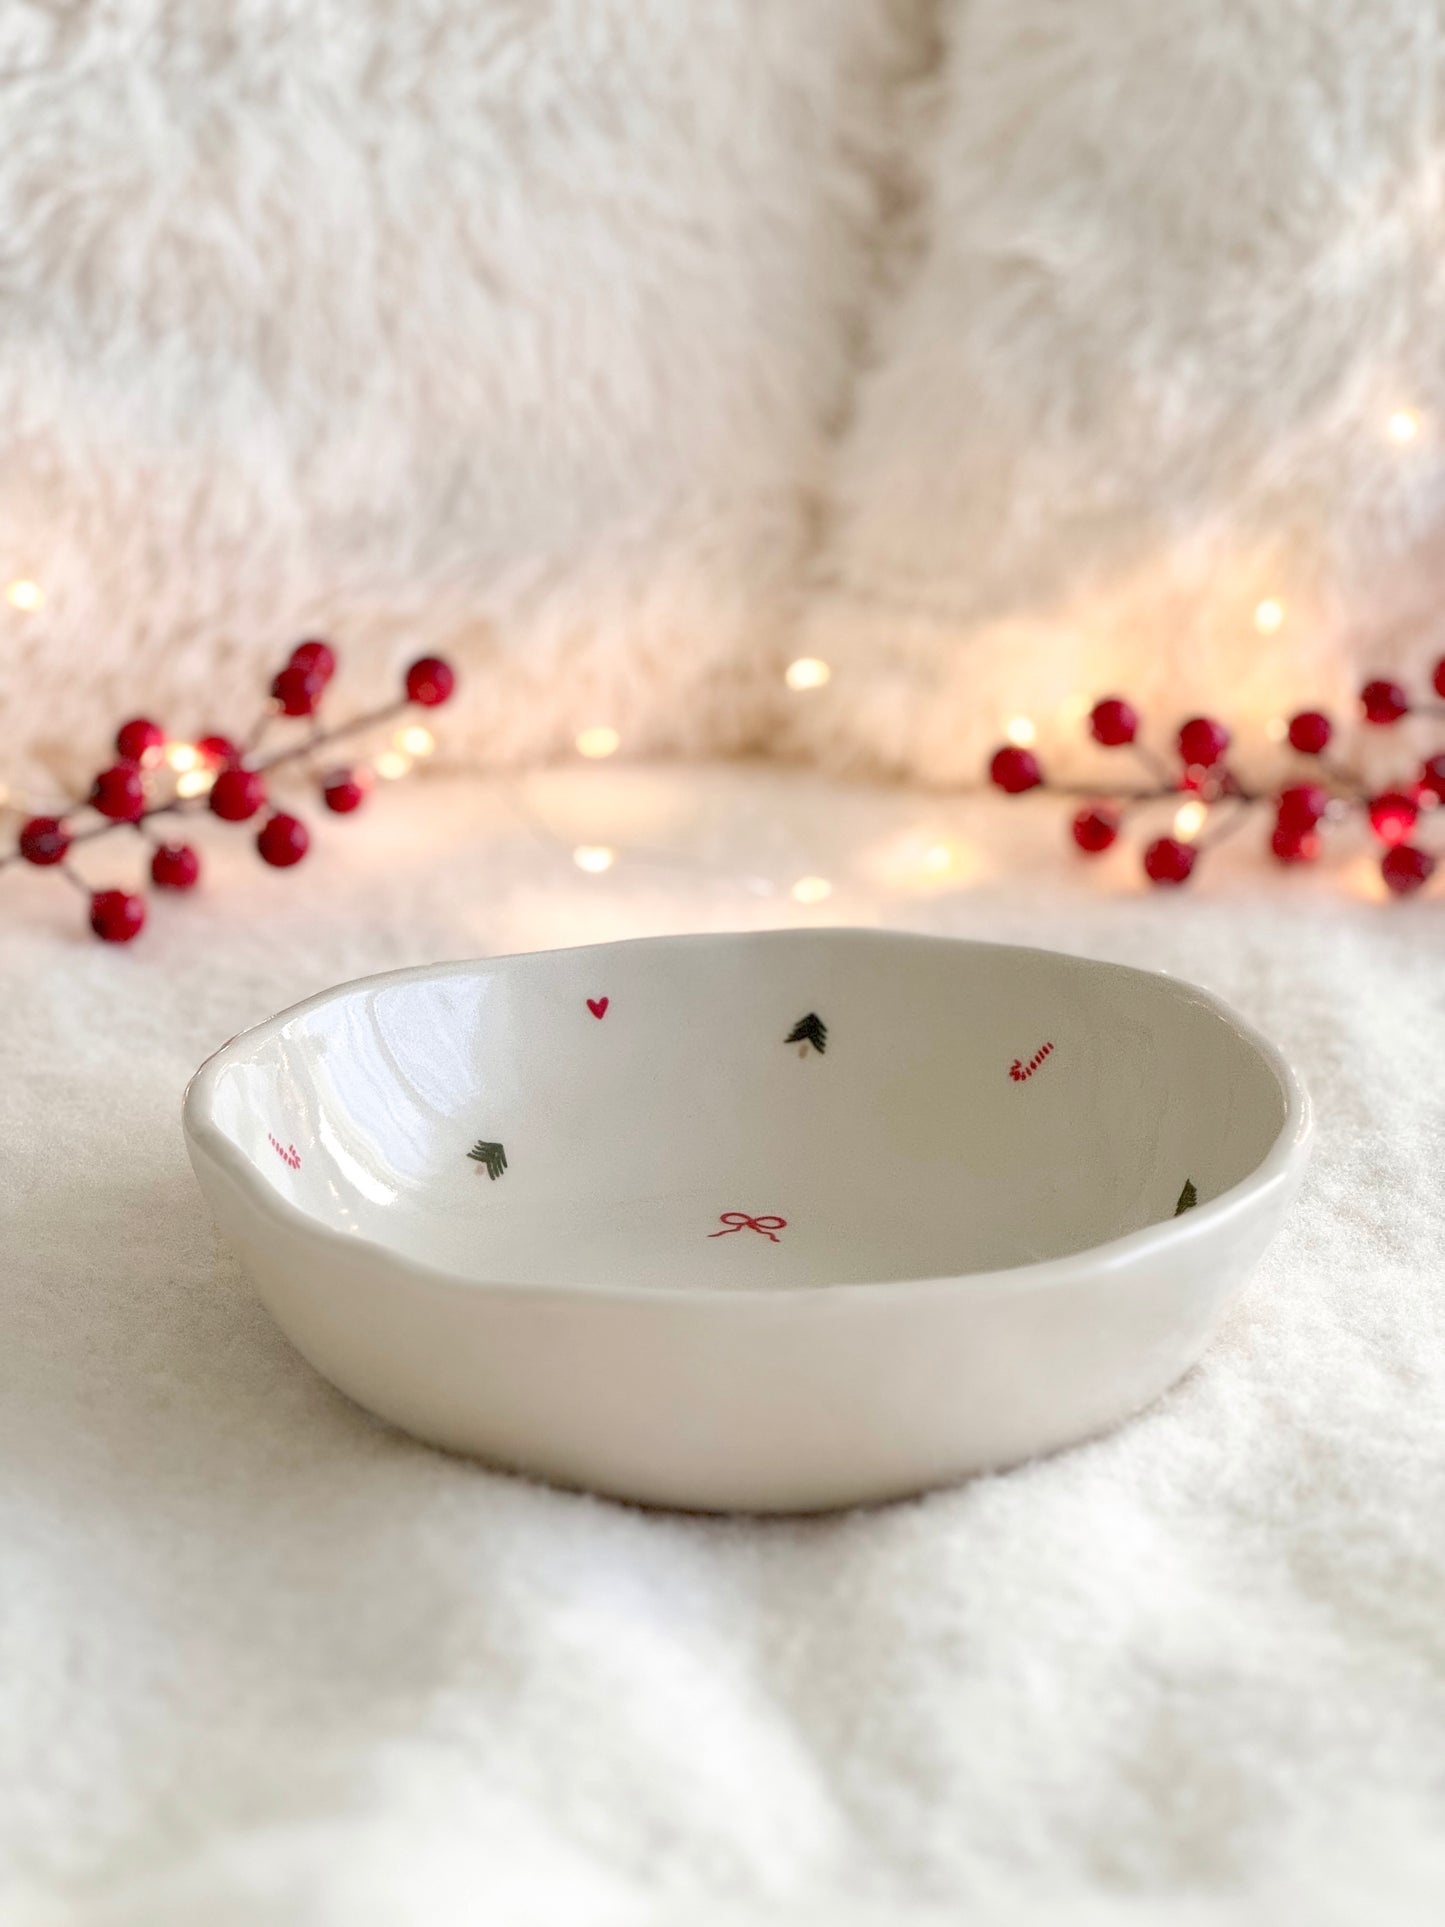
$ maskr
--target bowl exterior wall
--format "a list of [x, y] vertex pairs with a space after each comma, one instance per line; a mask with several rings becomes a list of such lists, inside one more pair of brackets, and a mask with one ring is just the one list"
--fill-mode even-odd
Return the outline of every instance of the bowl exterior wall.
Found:
[[1104, 1430], [1146, 1406], [1195, 1363], [1227, 1304], [1278, 1227], [1298, 1184], [1298, 1167], [1159, 1250], [1082, 1257], [1050, 1282], [1020, 1274], [770, 1294], [610, 1294], [463, 1283], [398, 1268], [366, 1244], [258, 1215], [232, 1178], [193, 1140], [192, 1161], [223, 1233], [241, 1253], [261, 1297], [287, 1336], [324, 1376], [363, 1406], [423, 1440], [556, 1483], [650, 1505], [710, 1511], [813, 1512], [905, 1496], [1067, 1446]]

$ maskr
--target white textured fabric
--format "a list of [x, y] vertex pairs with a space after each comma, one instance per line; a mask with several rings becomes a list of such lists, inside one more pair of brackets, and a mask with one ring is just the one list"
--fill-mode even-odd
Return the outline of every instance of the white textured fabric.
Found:
[[[141, 706], [187, 733], [233, 718], [284, 641], [326, 629], [374, 676], [428, 647], [468, 667], [455, 748], [491, 763], [551, 755], [585, 725], [614, 724], [637, 751], [773, 747], [832, 760], [972, 780], [1003, 716], [1122, 685], [1160, 711], [1226, 704], [1240, 722], [1308, 697], [1340, 703], [1363, 668], [1409, 667], [1436, 654], [1445, 455], [1445, 291], [1435, 213], [1445, 184], [1441, 0], [1256, 5], [1254, 0], [808, 0], [653, 0], [370, 0], [352, 7], [28, 0], [0, 11], [0, 582], [36, 580], [47, 602], [26, 616], [0, 602], [0, 698], [16, 763], [88, 767], [120, 715]], [[777, 671], [804, 650], [838, 667], [829, 690], [789, 706]], [[1285, 627], [1261, 644], [1251, 616], [1261, 598], [1284, 599]], [[1421, 423], [1408, 447], [1387, 435], [1401, 408]]]
[[[1445, 283], [1437, 216], [1445, 181], [1445, 9], [1435, 0], [1349, 0], [1333, 5], [1245, 0], [947, 0], [948, 54], [933, 104], [934, 139], [918, 148], [925, 185], [895, 308], [881, 318], [852, 433], [836, 467], [831, 537], [819, 561], [806, 647], [840, 670], [830, 688], [792, 714], [800, 747], [836, 761], [974, 780], [1003, 719], [1024, 711], [1045, 724], [1076, 694], [1133, 693], [1167, 722], [1203, 705], [1255, 723], [1312, 700], [1345, 704], [1365, 672], [1418, 668], [1445, 650], [1440, 528], [1445, 501]], [[1253, 613], [1267, 599], [1285, 603], [1284, 626], [1262, 641]], [[1392, 417], [1413, 410], [1420, 431], [1406, 444], [1391, 440]]]
[[892, 99], [926, 52], [922, 0], [699, 1], [367, 0], [365, 5], [297, 7], [284, 0], [118, 0], [102, 8], [26, 0], [0, 11], [0, 582], [38, 581], [46, 606], [22, 618], [0, 602], [0, 701], [14, 755], [92, 760], [120, 717], [140, 707], [193, 734], [257, 700], [259, 671], [289, 639], [320, 630], [376, 674], [431, 647], [474, 669], [457, 712], [457, 747], [507, 762], [554, 751], [586, 724], [621, 721], [638, 750], [746, 747], [766, 730], [828, 433], [847, 399], [893, 141]]
[[[0, 1917], [21, 1927], [750, 1927], [761, 1919], [813, 1927], [1096, 1927], [1435, 1923], [1445, 1880], [1445, 1322], [1440, 901], [1372, 901], [1365, 857], [1341, 874], [1283, 878], [1240, 843], [1178, 895], [1140, 893], [1124, 853], [1091, 870], [1067, 856], [1054, 803], [944, 802], [742, 770], [672, 775], [605, 769], [505, 786], [440, 781], [384, 792], [356, 822], [320, 824], [308, 864], [281, 875], [215, 825], [210, 890], [152, 910], [152, 927], [126, 952], [79, 934], [80, 901], [54, 877], [7, 874], [0, 1055], [5, 1274], [0, 1308]], [[1318, 1150], [1299, 1207], [1198, 1371], [1116, 1437], [912, 1504], [804, 1523], [653, 1515], [494, 1474], [389, 1433], [324, 1385], [276, 1332], [209, 1226], [182, 1149], [177, 1106], [191, 1067], [235, 1030], [334, 980], [419, 960], [654, 932], [803, 921], [868, 922], [1056, 945], [1189, 974], [1230, 997], [1299, 1063], [1319, 1110]], [[574, 843], [613, 843], [616, 868], [583, 876], [567, 854]], [[805, 911], [787, 893], [803, 873], [832, 878], [831, 901]], [[106, 845], [81, 859], [97, 880], [119, 874]], [[925, 860], [935, 844], [955, 848], [948, 876]]]

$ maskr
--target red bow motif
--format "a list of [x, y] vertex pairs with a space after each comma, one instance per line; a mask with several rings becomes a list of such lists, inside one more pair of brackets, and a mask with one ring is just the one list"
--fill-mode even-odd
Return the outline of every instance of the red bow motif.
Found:
[[775, 1233], [787, 1226], [787, 1220], [781, 1217], [770, 1215], [754, 1217], [740, 1211], [721, 1213], [720, 1222], [725, 1229], [707, 1235], [711, 1238], [717, 1238], [749, 1227], [775, 1242], [780, 1242]]

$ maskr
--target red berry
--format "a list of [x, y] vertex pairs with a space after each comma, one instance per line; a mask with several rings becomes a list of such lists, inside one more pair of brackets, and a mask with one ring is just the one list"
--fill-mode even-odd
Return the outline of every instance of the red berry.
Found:
[[434, 657], [425, 657], [412, 663], [406, 671], [405, 680], [406, 695], [412, 702], [428, 707], [438, 706], [446, 702], [453, 692], [455, 679], [452, 669], [444, 660]]
[[1437, 661], [1433, 673], [1433, 686], [1436, 693], [1445, 698], [1445, 656]]
[[200, 738], [195, 746], [202, 759], [211, 767], [230, 767], [240, 762], [240, 752], [231, 740], [221, 735], [213, 734]]
[[161, 726], [146, 718], [135, 718], [123, 724], [115, 737], [115, 747], [122, 758], [139, 763], [145, 758], [153, 761], [165, 742], [165, 733]]
[[200, 867], [198, 855], [192, 847], [184, 844], [159, 846], [154, 853], [151, 865], [151, 876], [157, 886], [184, 892], [193, 887], [199, 879]]
[[134, 938], [145, 924], [146, 906], [143, 898], [118, 889], [109, 889], [92, 894], [90, 909], [90, 921], [93, 932], [104, 942], [125, 943]]
[[1028, 750], [1010, 744], [999, 749], [992, 758], [989, 772], [992, 783], [1009, 794], [1020, 794], [1037, 786], [1043, 781], [1040, 766], [1035, 756]]
[[1127, 701], [1117, 698], [1107, 698], [1096, 703], [1090, 714], [1090, 729], [1095, 740], [1105, 747], [1125, 746], [1134, 740], [1139, 724], [1137, 713]]
[[1436, 866], [1435, 859], [1427, 852], [1415, 846], [1399, 843], [1387, 850], [1381, 860], [1381, 872], [1387, 886], [1394, 895], [1410, 894], [1428, 882]]
[[1400, 684], [1387, 680], [1375, 680], [1366, 684], [1361, 691], [1360, 700], [1365, 720], [1374, 725], [1391, 725], [1409, 711], [1409, 700]]
[[19, 853], [26, 862], [40, 866], [48, 866], [62, 861], [70, 847], [70, 835], [62, 820], [54, 817], [39, 816], [31, 819], [22, 826], [18, 840]]
[[1288, 727], [1288, 738], [1291, 745], [1298, 752], [1308, 755], [1318, 755], [1328, 746], [1332, 735], [1332, 726], [1328, 717], [1318, 711], [1302, 711], [1291, 718]]
[[1284, 864], [1307, 863], [1315, 861], [1319, 854], [1321, 840], [1312, 828], [1290, 825], [1280, 822], [1272, 833], [1271, 850], [1276, 859]]
[[1280, 829], [1302, 833], [1311, 829], [1325, 815], [1329, 801], [1328, 791], [1319, 784], [1306, 783], [1288, 787], [1280, 792], [1277, 803], [1277, 821]]
[[357, 809], [365, 799], [367, 792], [365, 787], [349, 769], [332, 772], [324, 781], [322, 793], [326, 806], [335, 813], [349, 813]]
[[1417, 781], [1421, 792], [1438, 802], [1445, 801], [1445, 754], [1437, 754], [1424, 761]]
[[1118, 812], [1105, 805], [1093, 805], [1080, 810], [1073, 819], [1071, 828], [1074, 840], [1081, 850], [1090, 854], [1100, 853], [1108, 849], [1115, 841], [1119, 832], [1120, 820]]
[[258, 850], [264, 862], [275, 867], [291, 867], [303, 858], [309, 846], [309, 834], [304, 823], [294, 816], [279, 811], [269, 818], [258, 834], [256, 840]]
[[114, 821], [131, 822], [139, 819], [144, 809], [145, 799], [139, 766], [134, 762], [125, 760], [97, 774], [88, 800], [101, 814]]
[[244, 821], [255, 815], [266, 802], [265, 783], [261, 773], [234, 766], [222, 769], [209, 793], [209, 809], [225, 821]]
[[1403, 843], [1415, 825], [1418, 815], [1418, 806], [1411, 796], [1399, 791], [1384, 793], [1371, 799], [1368, 808], [1372, 829], [1381, 840], [1390, 844]]
[[1149, 845], [1144, 854], [1144, 868], [1151, 881], [1158, 885], [1177, 885], [1185, 882], [1194, 868], [1197, 852], [1193, 845], [1172, 837], [1165, 836], [1157, 839]]
[[273, 679], [269, 693], [279, 703], [282, 714], [292, 717], [304, 717], [314, 713], [325, 687], [325, 679], [318, 673], [293, 663], [280, 670]]
[[1211, 767], [1221, 759], [1230, 744], [1230, 732], [1222, 725], [1209, 717], [1195, 717], [1185, 722], [1179, 731], [1178, 746], [1181, 757], [1187, 765], [1198, 767]]
[[336, 658], [334, 650], [326, 641], [319, 639], [309, 639], [301, 642], [293, 650], [289, 659], [289, 665], [319, 676], [323, 683], [329, 682], [336, 670]]

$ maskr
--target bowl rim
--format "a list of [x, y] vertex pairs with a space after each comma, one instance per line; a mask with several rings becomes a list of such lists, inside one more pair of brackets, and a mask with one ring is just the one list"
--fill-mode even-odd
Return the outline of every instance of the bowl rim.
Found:
[[[672, 934], [435, 962], [371, 974], [332, 985], [233, 1035], [196, 1068], [182, 1094], [182, 1124], [189, 1148], [212, 1163], [252, 1208], [286, 1234], [329, 1249], [338, 1257], [364, 1254], [415, 1284], [470, 1293], [502, 1292], [557, 1299], [718, 1307], [867, 1299], [903, 1293], [917, 1298], [957, 1293], [1030, 1292], [1122, 1272], [1170, 1249], [1185, 1249], [1245, 1214], [1268, 1194], [1289, 1187], [1302, 1166], [1314, 1128], [1313, 1107], [1302, 1079], [1278, 1048], [1217, 993], [1173, 973], [1051, 948], [869, 926], [836, 925]], [[215, 1124], [211, 1094], [224, 1068], [244, 1051], [255, 1051], [292, 1020], [359, 990], [469, 974], [538, 957], [615, 951], [641, 946], [656, 949], [781, 938], [838, 939], [1047, 957], [1069, 966], [1169, 984], [1211, 1010], [1256, 1051], [1277, 1078], [1286, 1112], [1270, 1148], [1255, 1167], [1229, 1189], [1183, 1214], [1054, 1258], [993, 1270], [820, 1284], [749, 1285], [746, 1291], [701, 1290], [693, 1286], [564, 1282], [532, 1283], [467, 1276], [360, 1233], [339, 1231], [306, 1211], [264, 1181], [258, 1166]]]

